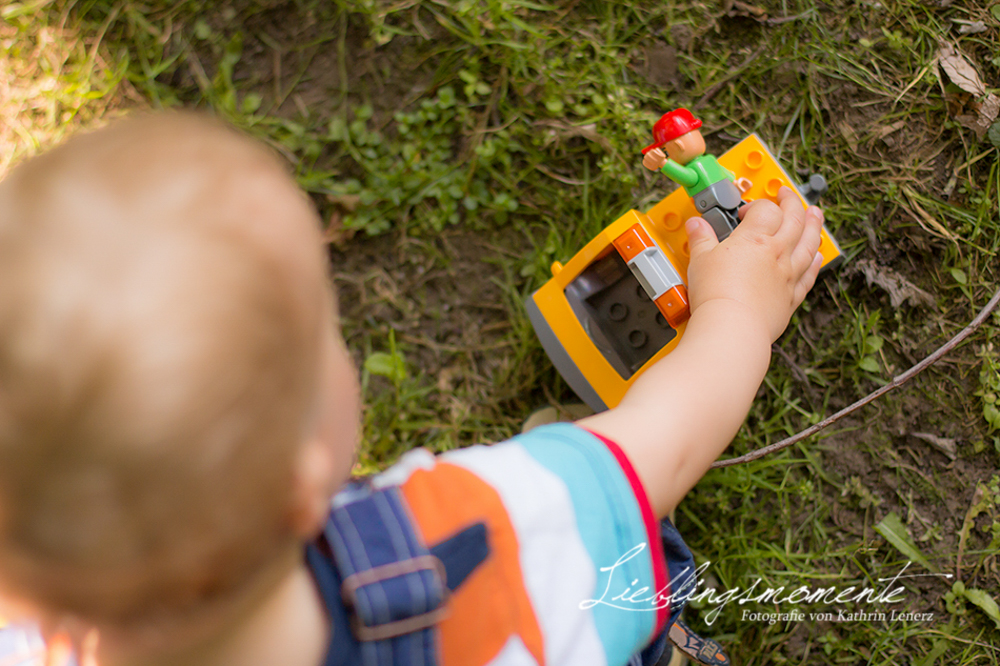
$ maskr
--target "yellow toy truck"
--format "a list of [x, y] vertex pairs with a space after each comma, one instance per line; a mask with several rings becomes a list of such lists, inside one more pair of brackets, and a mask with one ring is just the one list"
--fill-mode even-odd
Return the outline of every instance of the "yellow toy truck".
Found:
[[[632, 209], [608, 226], [566, 263], [552, 263], [552, 278], [525, 301], [528, 316], [550, 360], [574, 392], [595, 412], [616, 406], [634, 380], [655, 362], [672, 351], [684, 333], [689, 314], [686, 281], [689, 254], [684, 222], [691, 217], [702, 215], [684, 187], [680, 187], [644, 214]], [[805, 202], [814, 203], [825, 183], [815, 175], [805, 187], [798, 188], [758, 137], [752, 134], [719, 158], [717, 163], [732, 173], [739, 184], [744, 203], [761, 198], [775, 199], [782, 185], [797, 190]], [[820, 248], [824, 270], [842, 259], [840, 247], [824, 226]]]

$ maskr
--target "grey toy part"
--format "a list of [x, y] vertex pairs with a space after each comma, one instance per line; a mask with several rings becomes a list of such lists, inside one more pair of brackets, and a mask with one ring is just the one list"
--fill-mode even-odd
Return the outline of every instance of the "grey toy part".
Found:
[[799, 192], [809, 205], [818, 205], [819, 198], [829, 190], [825, 177], [817, 173], [811, 175], [807, 181], [798, 187]]
[[708, 222], [713, 229], [719, 242], [724, 241], [732, 232], [739, 221], [735, 213], [731, 213], [719, 208], [713, 208], [703, 212], [701, 216]]
[[684, 284], [679, 274], [657, 245], [646, 249], [628, 262], [628, 266], [649, 297], [654, 301], [672, 288]]
[[534, 301], [534, 296], [529, 296], [524, 303], [530, 321], [547, 355], [557, 370], [570, 387], [595, 413], [606, 411], [607, 407], [573, 361], [564, 347], [552, 330]]
[[625, 381], [629, 380], [643, 365], [676, 336], [676, 332], [665, 319], [642, 285], [618, 253], [612, 252], [603, 258], [597, 260], [568, 285], [564, 292], [568, 303], [587, 335], [605, 359]]
[[691, 197], [696, 209], [713, 228], [719, 241], [725, 240], [739, 223], [738, 211], [741, 206], [745, 205], [740, 192], [733, 181], [727, 180], [720, 181], [705, 188]]
[[[818, 205], [820, 197], [828, 191], [829, 187], [825, 178], [822, 174], [816, 173], [811, 175], [806, 182], [798, 186], [799, 192], [809, 205], [813, 206]], [[838, 255], [831, 261], [822, 267], [821, 274], [825, 273], [840, 266], [845, 259], [839, 244], [832, 234], [828, 234], [829, 241], [836, 247]]]
[[697, 210], [702, 213], [714, 207], [719, 207], [725, 209], [738, 209], [743, 203], [741, 193], [733, 181], [723, 180], [706, 187], [691, 197]]

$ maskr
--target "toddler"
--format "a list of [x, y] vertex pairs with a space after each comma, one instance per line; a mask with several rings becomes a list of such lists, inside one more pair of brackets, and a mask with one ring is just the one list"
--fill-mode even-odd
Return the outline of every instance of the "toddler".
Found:
[[691, 319], [677, 349], [640, 377], [618, 407], [571, 424], [544, 426], [505, 443], [434, 455], [413, 450], [388, 471], [364, 482], [348, 482], [360, 428], [357, 376], [340, 336], [319, 222], [307, 199], [268, 149], [205, 117], [173, 113], [141, 116], [86, 134], [19, 166], [0, 185], [0, 615], [37, 624], [50, 645], [49, 658], [71, 652], [82, 665], [309, 666], [344, 664], [541, 665], [654, 663], [668, 634], [706, 663], [725, 661], [676, 622], [689, 552], [665, 517], [706, 471], [737, 432], [768, 366], [770, 347], [816, 279], [822, 212], [804, 209], [792, 191], [743, 207], [743, 222], [723, 244], [703, 219], [689, 220]]

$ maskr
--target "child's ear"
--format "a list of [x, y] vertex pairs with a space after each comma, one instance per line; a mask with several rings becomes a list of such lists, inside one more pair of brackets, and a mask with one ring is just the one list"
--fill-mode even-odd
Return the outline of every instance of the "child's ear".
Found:
[[322, 529], [330, 510], [331, 492], [335, 484], [338, 467], [334, 450], [318, 438], [311, 438], [303, 444], [296, 457], [294, 465], [292, 494], [288, 517], [290, 527], [295, 536], [308, 539], [317, 535]]

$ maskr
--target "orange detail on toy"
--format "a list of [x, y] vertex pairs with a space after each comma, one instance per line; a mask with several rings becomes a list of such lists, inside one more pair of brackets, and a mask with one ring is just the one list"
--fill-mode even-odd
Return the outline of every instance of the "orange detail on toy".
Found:
[[623, 260], [627, 263], [646, 249], [654, 246], [654, 243], [643, 227], [639, 224], [635, 224], [624, 233], [613, 241], [613, 246], [617, 249]]
[[664, 316], [672, 327], [676, 329], [690, 317], [690, 310], [687, 290], [684, 285], [679, 285], [670, 289], [664, 293], [654, 301], [660, 311]]

